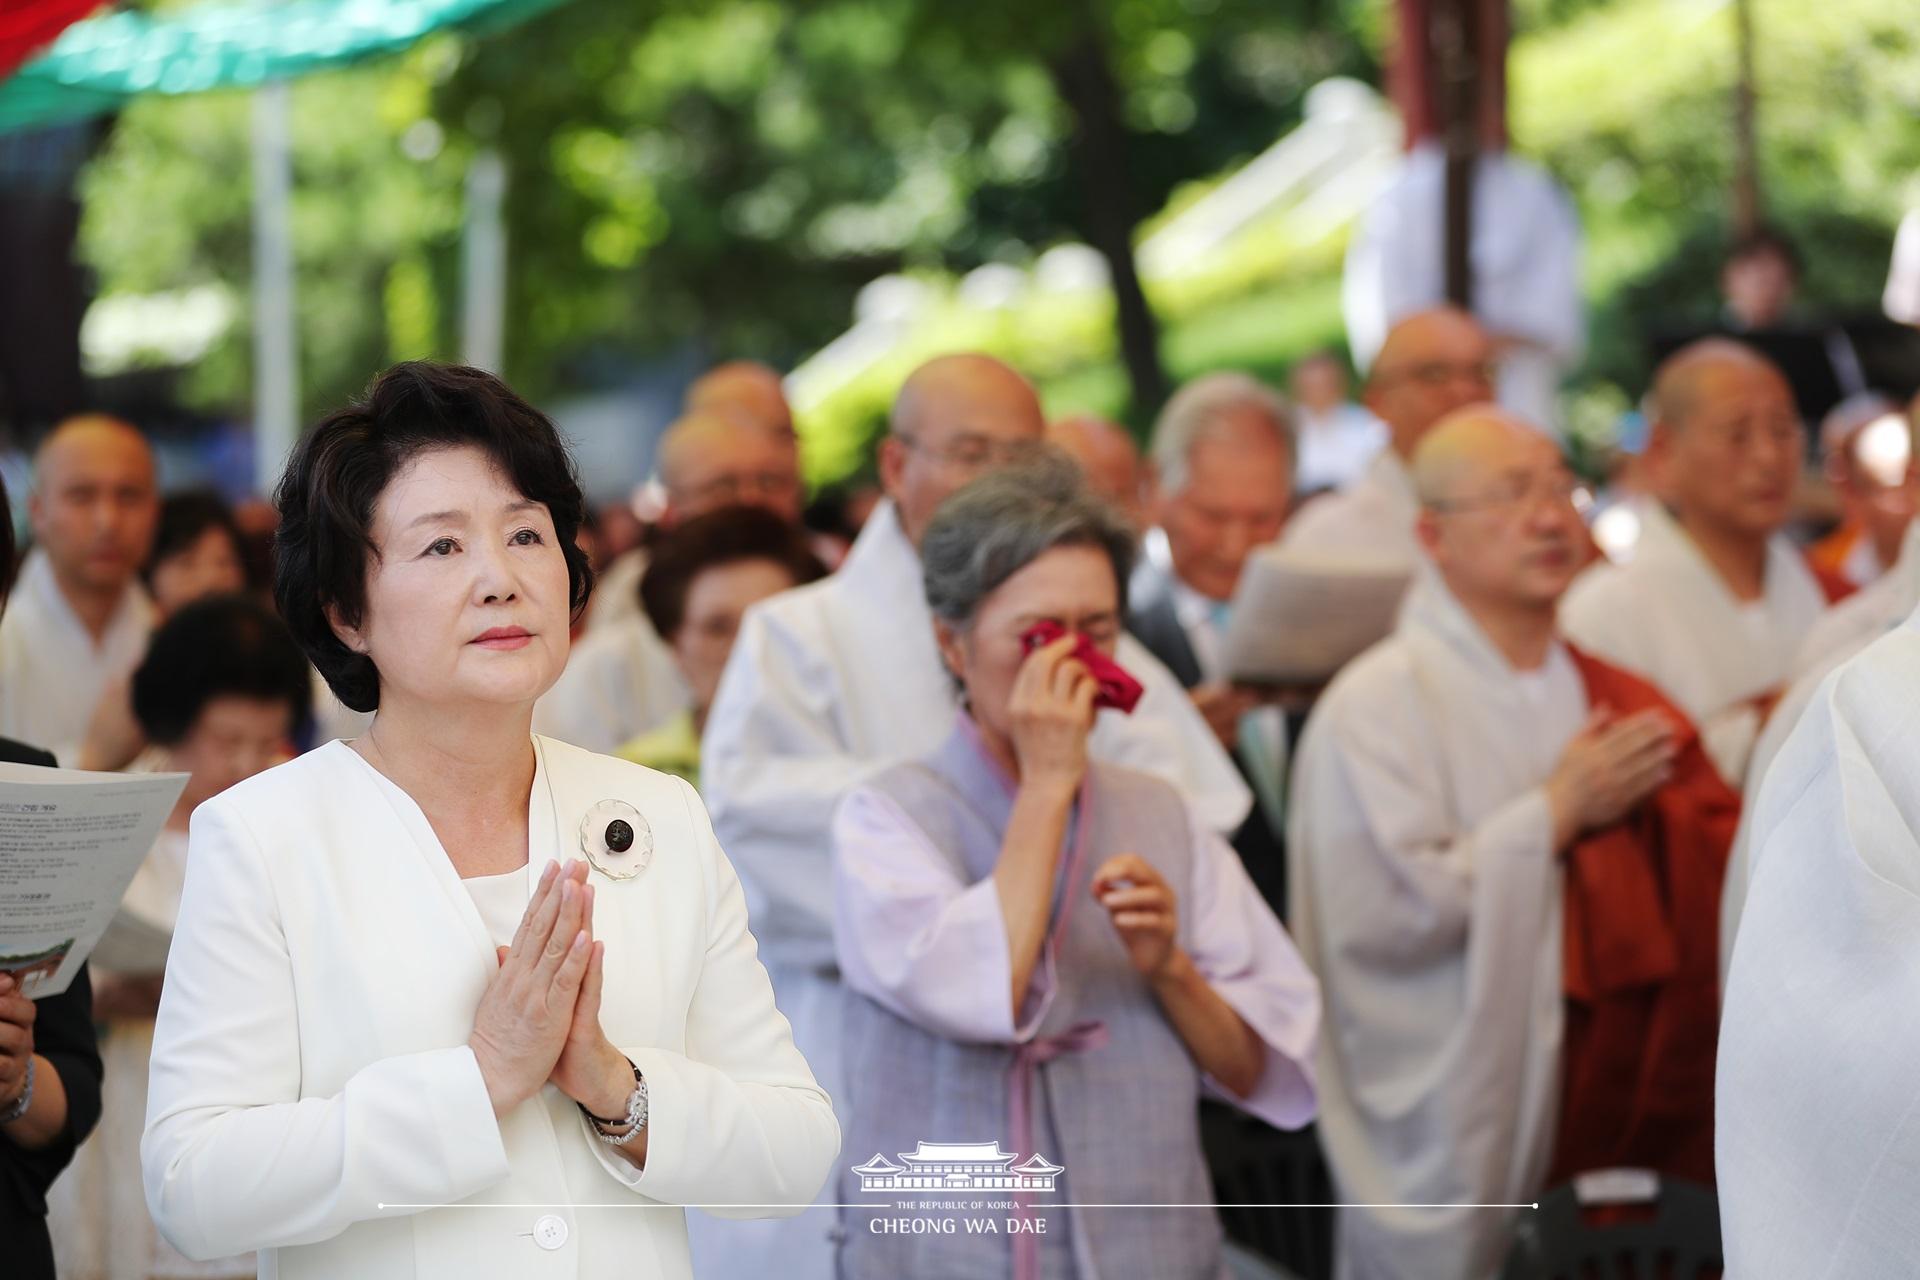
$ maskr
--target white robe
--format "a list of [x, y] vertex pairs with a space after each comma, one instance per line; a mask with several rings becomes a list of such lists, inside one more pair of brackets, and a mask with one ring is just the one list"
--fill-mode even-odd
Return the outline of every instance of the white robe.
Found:
[[[1559, 423], [1557, 394], [1563, 371], [1578, 359], [1585, 342], [1584, 309], [1579, 286], [1580, 227], [1570, 199], [1554, 179], [1538, 167], [1501, 150], [1480, 156], [1473, 196], [1473, 309], [1491, 332], [1525, 338], [1529, 345], [1512, 347], [1501, 359], [1497, 387], [1500, 402], [1532, 422], [1548, 426]], [[1399, 172], [1370, 207], [1349, 246], [1343, 277], [1343, 310], [1354, 358], [1363, 369], [1370, 366], [1391, 326], [1406, 315], [1444, 302], [1444, 225], [1445, 157], [1439, 145], [1425, 142], [1409, 153]]]
[[51, 751], [61, 763], [70, 766], [77, 760], [95, 709], [110, 682], [127, 678], [145, 655], [154, 620], [153, 606], [139, 583], [130, 581], [98, 644], [61, 594], [44, 550], [29, 552], [0, 622], [0, 735]]
[[[1298, 752], [1288, 837], [1294, 940], [1322, 983], [1324, 1018], [1320, 1047], [1321, 1137], [1342, 1203], [1377, 1205], [1529, 1204], [1541, 1192], [1551, 1155], [1564, 1019], [1561, 958], [1561, 880], [1544, 783], [1587, 714], [1585, 691], [1570, 656], [1557, 644], [1538, 673], [1516, 673], [1428, 568], [1418, 577], [1395, 633], [1345, 668], [1316, 706]], [[1512, 1211], [1423, 1208], [1355, 1208], [1339, 1213], [1336, 1273], [1347, 1280], [1481, 1280], [1498, 1272], [1510, 1238]]]
[[176, 1247], [196, 1258], [263, 1249], [262, 1274], [285, 1280], [531, 1280], [634, 1275], [689, 1280], [682, 1204], [732, 1216], [798, 1211], [826, 1181], [839, 1144], [831, 1107], [793, 1043], [756, 955], [737, 881], [693, 791], [681, 780], [539, 737], [529, 803], [526, 897], [547, 860], [580, 856], [592, 813], [610, 799], [632, 806], [653, 837], [652, 863], [632, 879], [612, 880], [594, 871], [593, 935], [607, 947], [601, 1024], [648, 1080], [650, 1138], [644, 1171], [609, 1152], [572, 1101], [550, 1084], [497, 1119], [469, 1041], [477, 1002], [499, 964], [487, 925], [417, 804], [343, 743], [331, 743], [229, 789], [194, 811], [185, 883], [154, 1038], [142, 1166], [154, 1222]]
[[1298, 456], [1294, 487], [1303, 493], [1326, 489], [1344, 489], [1359, 479], [1374, 456], [1387, 446], [1389, 435], [1386, 425], [1365, 408], [1355, 403], [1342, 403], [1319, 415], [1296, 405], [1296, 441]]
[[[918, 557], [889, 502], [875, 509], [843, 567], [833, 576], [762, 601], [747, 611], [705, 728], [701, 785], [720, 837], [739, 867], [756, 935], [797, 1042], [828, 1093], [838, 1096], [840, 991], [832, 931], [830, 826], [836, 803], [848, 789], [880, 769], [935, 749], [951, 729], [958, 696], [935, 643]], [[1167, 778], [1215, 830], [1231, 833], [1244, 820], [1253, 800], [1235, 767], [1173, 676], [1135, 640], [1123, 636], [1116, 659], [1142, 681], [1147, 691], [1132, 716], [1102, 713], [1090, 743], [1095, 757]], [[723, 1241], [695, 1223], [694, 1250], [700, 1266], [718, 1276], [770, 1274], [812, 1280], [832, 1275], [831, 1245], [809, 1217], [729, 1234]]]
[[586, 625], [589, 631], [634, 617], [646, 618], [638, 597], [638, 589], [650, 560], [646, 547], [636, 547], [619, 555], [608, 565], [596, 582], [585, 617]]
[[1754, 819], [1771, 766], [1828, 673], [1901, 624], [1920, 606], [1920, 520], [1908, 527], [1894, 567], [1860, 591], [1831, 607], [1810, 631], [1795, 661], [1793, 681], [1762, 729], [1748, 767], [1741, 818], [1727, 868], [1722, 897], [1720, 940], [1723, 986], [1752, 872]]
[[534, 731], [601, 753], [613, 753], [635, 737], [658, 727], [691, 706], [691, 693], [668, 648], [643, 612], [635, 610], [593, 626], [573, 644], [565, 670], [550, 690], [535, 704]]
[[1793, 674], [1793, 659], [1827, 606], [1825, 594], [1797, 548], [1782, 534], [1769, 543], [1762, 598], [1754, 603], [1739, 602], [1677, 521], [1657, 503], [1647, 503], [1642, 511], [1642, 529], [1633, 559], [1625, 565], [1597, 564], [1578, 579], [1563, 600], [1559, 618], [1565, 635], [1583, 649], [1656, 685], [1698, 725], [1704, 748], [1725, 779], [1738, 790], [1762, 723], [1754, 699], [1782, 689]]
[[1716, 1076], [1716, 1166], [1728, 1276], [1744, 1280], [1868, 1280], [1912, 1274], [1920, 1244], [1920, 1108], [1915, 1105], [1915, 1064], [1920, 1058], [1920, 774], [1914, 763], [1913, 731], [1920, 718], [1920, 628], [1910, 619], [1825, 678], [1772, 766], [1755, 819], [1753, 875], [1727, 982]]
[[1365, 561], [1368, 565], [1401, 568], [1411, 573], [1424, 559], [1413, 531], [1420, 507], [1408, 469], [1400, 456], [1388, 447], [1378, 451], [1359, 478], [1345, 489], [1311, 500], [1288, 523], [1277, 546], [1281, 554], [1309, 554], [1317, 559]]

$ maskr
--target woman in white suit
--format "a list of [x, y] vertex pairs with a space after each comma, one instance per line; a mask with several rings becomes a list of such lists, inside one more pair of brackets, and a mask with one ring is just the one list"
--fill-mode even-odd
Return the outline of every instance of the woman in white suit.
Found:
[[683, 1204], [743, 1218], [797, 1212], [816, 1195], [839, 1148], [834, 1116], [775, 1007], [736, 880], [694, 791], [679, 780], [530, 734], [532, 704], [559, 676], [591, 576], [574, 542], [583, 501], [553, 424], [487, 373], [413, 363], [384, 373], [361, 404], [328, 417], [299, 444], [281, 483], [275, 590], [282, 613], [345, 704], [376, 715], [364, 737], [330, 744], [229, 790], [194, 813], [185, 886], [156, 1029], [142, 1166], [148, 1201], [161, 1232], [192, 1258], [262, 1249], [262, 1273], [283, 1278], [689, 1276]]

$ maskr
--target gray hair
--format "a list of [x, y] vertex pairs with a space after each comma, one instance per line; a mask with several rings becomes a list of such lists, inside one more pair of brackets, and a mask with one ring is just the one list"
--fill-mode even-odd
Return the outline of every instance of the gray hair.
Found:
[[1291, 460], [1296, 455], [1292, 413], [1283, 395], [1245, 373], [1223, 371], [1206, 374], [1183, 385], [1167, 402], [1155, 423], [1152, 440], [1152, 454], [1163, 494], [1179, 494], [1188, 482], [1189, 460], [1194, 447], [1204, 439], [1218, 419], [1235, 410], [1253, 409], [1273, 424], [1277, 436]]
[[1064, 546], [1092, 546], [1106, 553], [1114, 569], [1120, 609], [1125, 610], [1127, 585], [1134, 558], [1134, 533], [1120, 514], [1088, 488], [1077, 465], [1059, 453], [1048, 449], [1033, 460], [997, 470], [965, 486], [939, 506], [920, 545], [926, 599], [934, 616], [958, 628], [970, 625], [983, 601], [1012, 576], [1050, 550]]

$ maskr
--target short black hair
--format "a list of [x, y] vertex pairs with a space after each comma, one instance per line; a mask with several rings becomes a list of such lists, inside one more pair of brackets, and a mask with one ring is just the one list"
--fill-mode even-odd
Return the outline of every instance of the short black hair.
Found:
[[1760, 226], [1747, 233], [1733, 238], [1725, 260], [1728, 265], [1765, 255], [1776, 255], [1784, 262], [1795, 277], [1802, 275], [1802, 260], [1796, 246], [1783, 232], [1774, 227]]
[[245, 594], [210, 596], [181, 608], [154, 632], [145, 658], [133, 674], [131, 688], [134, 715], [149, 740], [166, 747], [185, 739], [209, 703], [224, 695], [285, 704], [295, 725], [311, 708], [311, 671], [286, 624], [261, 602]]
[[163, 561], [191, 549], [209, 529], [219, 529], [228, 536], [237, 558], [244, 555], [242, 536], [230, 506], [215, 492], [208, 490], [190, 490], [170, 495], [162, 500], [152, 548], [141, 575], [150, 585], [154, 571]]
[[589, 598], [593, 577], [586, 555], [575, 543], [585, 506], [571, 457], [552, 421], [493, 375], [473, 367], [405, 361], [377, 376], [361, 400], [322, 419], [296, 446], [274, 494], [281, 520], [275, 538], [274, 598], [295, 637], [341, 702], [357, 712], [374, 711], [379, 704], [379, 676], [372, 659], [347, 648], [334, 633], [326, 612], [331, 605], [349, 627], [364, 622], [367, 565], [378, 553], [370, 534], [373, 506], [390, 481], [415, 455], [435, 449], [474, 446], [488, 454], [524, 497], [547, 507], [568, 569], [572, 615], [577, 619]]
[[768, 560], [787, 570], [797, 586], [825, 576], [826, 567], [810, 548], [804, 530], [761, 507], [730, 505], [696, 517], [665, 532], [653, 547], [638, 589], [643, 610], [659, 635], [669, 643], [684, 623], [687, 597], [698, 575], [717, 567], [749, 560]]

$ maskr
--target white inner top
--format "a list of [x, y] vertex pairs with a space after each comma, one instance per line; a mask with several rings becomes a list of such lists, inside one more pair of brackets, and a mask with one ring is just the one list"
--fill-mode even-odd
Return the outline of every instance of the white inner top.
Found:
[[529, 902], [526, 884], [527, 867], [495, 875], [464, 878], [460, 881], [472, 898], [490, 937], [497, 946], [509, 946]]

